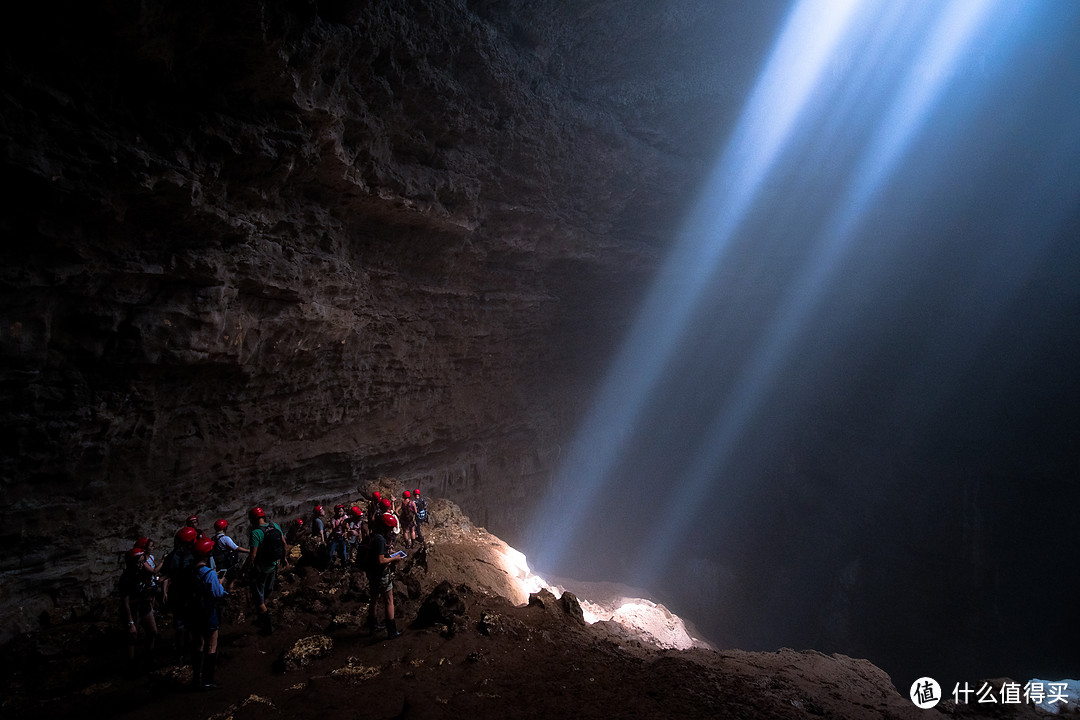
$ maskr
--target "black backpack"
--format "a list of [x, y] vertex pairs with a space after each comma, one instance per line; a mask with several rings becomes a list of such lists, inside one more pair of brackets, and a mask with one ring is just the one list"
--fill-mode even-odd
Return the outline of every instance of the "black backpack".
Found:
[[286, 553], [284, 539], [282, 533], [276, 525], [270, 524], [263, 528], [264, 535], [262, 543], [260, 545], [260, 549], [266, 552], [266, 558], [272, 561], [278, 561], [283, 559]]
[[427, 519], [427, 513], [426, 500], [421, 497], [415, 500], [416, 512], [417, 517], [421, 522], [425, 522]]
[[219, 570], [226, 570], [233, 567], [237, 561], [237, 550], [227, 548], [220, 542], [225, 533], [220, 532], [214, 536], [215, 544], [212, 553], [215, 567]]
[[169, 599], [168, 606], [174, 612], [183, 612], [191, 603], [195, 589], [192, 572], [196, 564], [194, 556], [182, 548], [169, 553], [163, 562], [163, 573], [169, 580]]
[[118, 583], [118, 589], [121, 596], [132, 596], [143, 595], [147, 593], [150, 587], [147, 575], [129, 564], [125, 568], [120, 577]]

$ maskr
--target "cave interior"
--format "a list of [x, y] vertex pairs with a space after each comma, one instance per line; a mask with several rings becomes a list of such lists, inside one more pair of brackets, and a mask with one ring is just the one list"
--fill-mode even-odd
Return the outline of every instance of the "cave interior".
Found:
[[[158, 3], [105, 0], [62, 9], [32, 4], [3, 29], [4, 85], [0, 103], [5, 209], [0, 218], [0, 474], [5, 555], [0, 561], [0, 639], [110, 595], [123, 553], [139, 535], [168, 540], [190, 512], [239, 524], [255, 504], [284, 519], [357, 494], [380, 478], [448, 500], [554, 574], [640, 584], [723, 648], [813, 648], [872, 659], [894, 677], [1076, 676], [1080, 394], [1080, 111], [1080, 10], [1065, 2], [995, 8], [944, 80], [901, 53], [906, 34], [869, 63], [870, 41], [822, 62], [820, 87], [769, 169], [717, 179], [784, 30], [811, 1], [318, 0]], [[672, 276], [670, 259], [694, 241], [707, 247], [716, 209], [734, 205], [751, 189], [714, 265], [691, 254]], [[942, 96], [917, 125], [900, 132], [868, 110], [933, 86]], [[862, 196], [870, 156], [892, 163]], [[694, 268], [696, 294], [678, 309]], [[639, 360], [659, 352], [655, 374]]]

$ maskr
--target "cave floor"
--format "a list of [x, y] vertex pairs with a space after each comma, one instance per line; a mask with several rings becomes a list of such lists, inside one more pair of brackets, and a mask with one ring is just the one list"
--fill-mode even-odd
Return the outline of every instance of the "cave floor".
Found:
[[[501, 542], [481, 530], [458, 526], [431, 532], [432, 542], [399, 573], [396, 596], [404, 635], [391, 641], [362, 628], [367, 609], [366, 579], [354, 568], [318, 570], [301, 562], [282, 572], [280, 594], [273, 602], [276, 632], [267, 636], [257, 632], [240, 593], [229, 599], [220, 636], [217, 678], [222, 688], [199, 692], [189, 689], [190, 670], [165, 649], [174, 634], [166, 622], [159, 652], [128, 663], [121, 628], [108, 610], [20, 637], [9, 643], [3, 656], [0, 713], [4, 718], [82, 716], [171, 720], [269, 718], [471, 718], [535, 718], [568, 715], [578, 718], [861, 718], [940, 717], [938, 710], [920, 711], [895, 691], [887, 675], [867, 661], [785, 649], [769, 653], [659, 650], [604, 622], [588, 627], [548, 594], [546, 602], [516, 605], [506, 598], [506, 573], [497, 567]], [[415, 622], [424, 600], [445, 580], [465, 609], [420, 629]], [[973, 715], [977, 707], [953, 707], [950, 715]], [[1031, 708], [1017, 708], [1012, 717], [1036, 716]]]

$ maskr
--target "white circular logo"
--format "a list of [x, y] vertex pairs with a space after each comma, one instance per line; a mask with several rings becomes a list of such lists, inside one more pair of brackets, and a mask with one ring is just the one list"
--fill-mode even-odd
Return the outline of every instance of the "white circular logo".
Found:
[[912, 702], [920, 709], [929, 709], [934, 707], [941, 701], [941, 688], [938, 682], [932, 678], [928, 677], [921, 677], [912, 684], [909, 695]]

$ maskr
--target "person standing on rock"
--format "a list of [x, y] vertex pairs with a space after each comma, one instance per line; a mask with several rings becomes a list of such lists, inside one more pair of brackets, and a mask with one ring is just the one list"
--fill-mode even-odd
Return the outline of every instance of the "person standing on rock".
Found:
[[173, 615], [176, 651], [182, 663], [189, 648], [190, 632], [187, 626], [187, 622], [193, 591], [191, 569], [195, 564], [193, 544], [197, 538], [197, 530], [190, 526], [185, 526], [176, 533], [174, 547], [163, 559], [160, 570], [163, 578], [162, 585], [162, 598], [164, 606]]
[[193, 583], [195, 591], [190, 617], [191, 628], [197, 639], [193, 668], [192, 686], [197, 689], [214, 689], [220, 687], [215, 683], [216, 655], [220, 622], [219, 604], [228, 594], [220, 582], [216, 572], [209, 567], [208, 560], [216, 545], [215, 539], [203, 538], [194, 542], [194, 550], [197, 563], [193, 569]]
[[238, 559], [238, 553], [249, 553], [248, 549], [239, 546], [226, 532], [229, 523], [224, 519], [219, 519], [214, 523], [215, 533], [213, 537], [214, 545], [211, 555], [220, 580], [224, 580], [226, 591], [231, 591], [240, 570]]
[[428, 522], [428, 511], [426, 501], [421, 495], [419, 488], [413, 490], [413, 499], [416, 510], [416, 520], [414, 524], [417, 539], [420, 544], [424, 544], [424, 538], [422, 532], [422, 525]]
[[249, 580], [252, 602], [259, 609], [256, 624], [268, 635], [274, 631], [267, 605], [267, 598], [276, 586], [278, 565], [287, 558], [288, 548], [279, 525], [269, 521], [262, 507], [255, 507], [248, 513], [251, 522], [250, 543], [250, 551], [244, 569]]
[[133, 547], [144, 551], [145, 559], [145, 567], [151, 572], [150, 584], [153, 592], [152, 594], [155, 602], [160, 593], [160, 587], [158, 581], [161, 572], [161, 568], [158, 564], [153, 553], [155, 545], [154, 541], [144, 536], [137, 539]]
[[153, 653], [158, 633], [154, 612], [153, 597], [154, 591], [152, 565], [148, 562], [145, 550], [139, 547], [132, 547], [125, 556], [125, 569], [119, 581], [119, 588], [122, 600], [122, 611], [129, 637], [128, 650], [129, 660], [135, 661], [136, 648], [140, 627], [145, 634], [149, 652]]
[[313, 510], [312, 519], [311, 533], [313, 537], [317, 538], [321, 545], [326, 545], [327, 540], [324, 521], [325, 511], [323, 505], [316, 505]]
[[410, 491], [406, 490], [403, 493], [399, 516], [401, 527], [402, 542], [405, 547], [410, 549], [414, 546], [416, 539], [415, 527], [416, 511], [416, 507], [411, 497]]
[[330, 520], [329, 543], [329, 567], [333, 566], [336, 559], [340, 557], [343, 568], [347, 563], [346, 528], [348, 519], [344, 505], [340, 504], [335, 507], [335, 516]]
[[347, 547], [347, 555], [351, 558], [355, 558], [355, 551], [364, 536], [364, 524], [363, 512], [359, 506], [352, 506], [345, 527], [345, 532]]
[[382, 515], [382, 520], [369, 538], [366, 572], [370, 594], [368, 625], [373, 634], [385, 627], [377, 623], [377, 606], [381, 600], [386, 606], [385, 616], [388, 638], [395, 638], [401, 634], [396, 624], [393, 594], [394, 564], [405, 557], [404, 553], [391, 553], [392, 532], [398, 525], [397, 517], [388, 512]]
[[325, 517], [325, 511], [323, 505], [317, 505], [313, 507], [311, 527], [309, 532], [312, 539], [312, 545], [309, 560], [320, 571], [327, 569], [329, 563], [328, 536]]
[[145, 569], [149, 571], [150, 599], [155, 619], [155, 633], [160, 637], [160, 633], [156, 628], [156, 620], [157, 612], [163, 604], [161, 597], [162, 589], [160, 582], [163, 562], [159, 563], [155, 558], [154, 551], [156, 544], [150, 537], [142, 536], [135, 541], [134, 548], [143, 550], [145, 558], [144, 563]]

